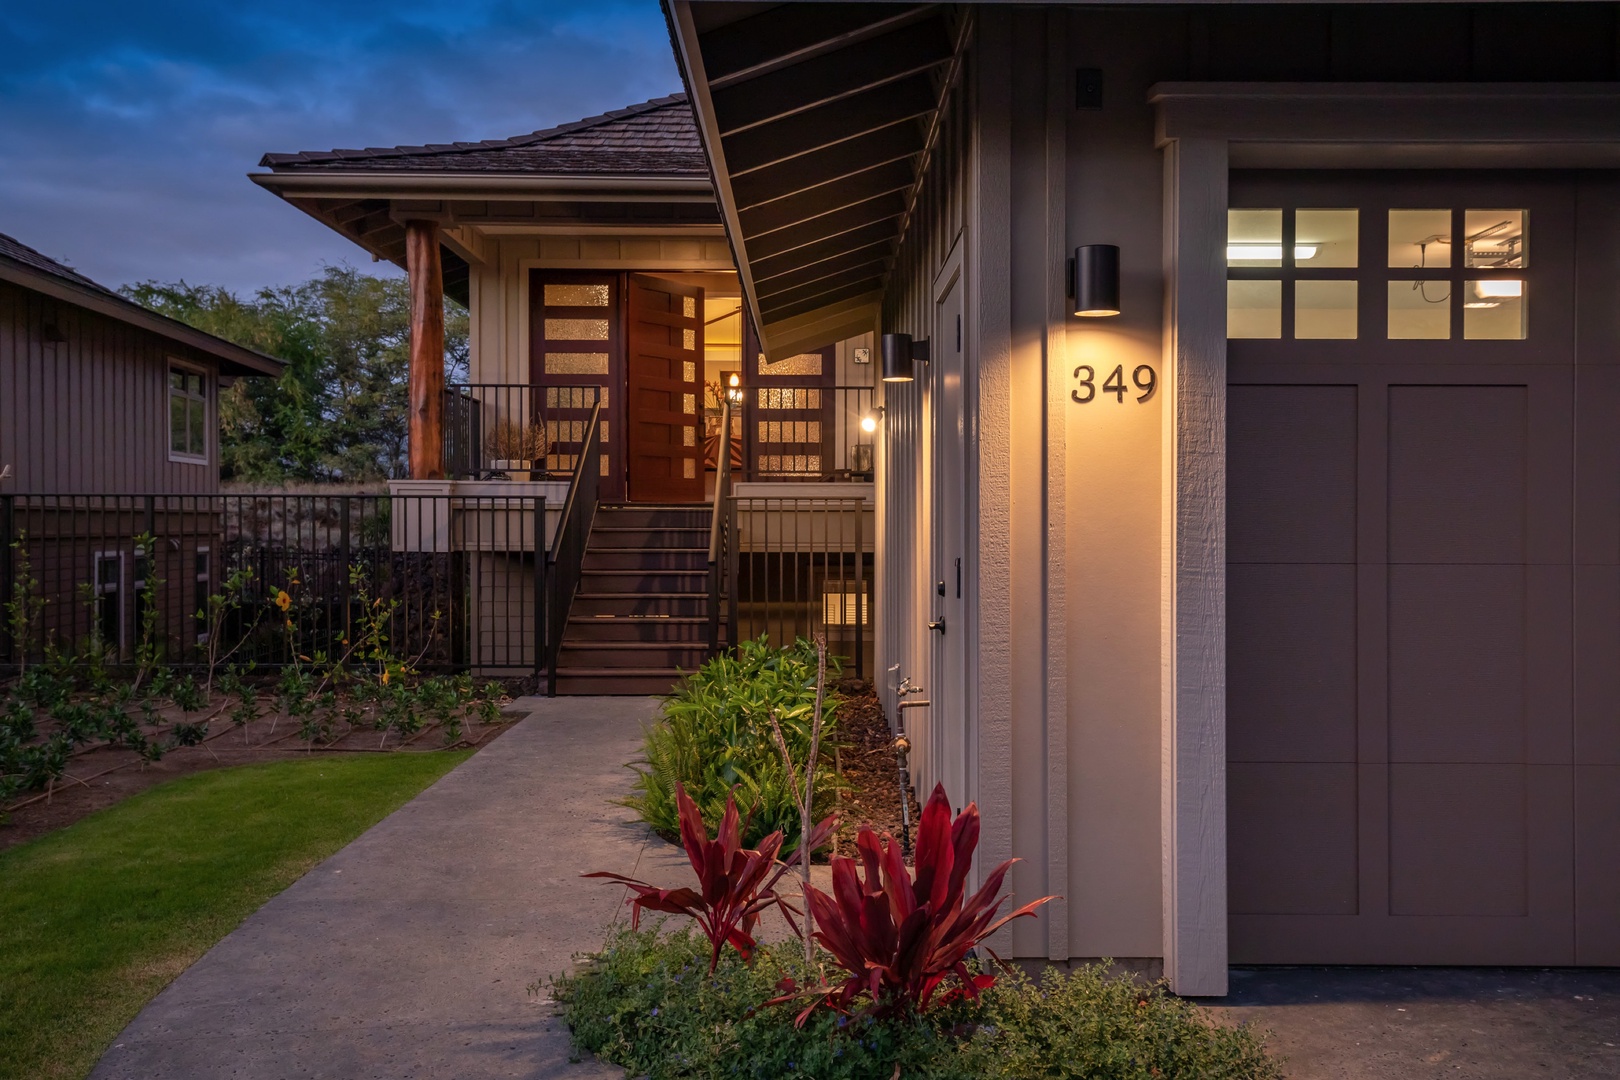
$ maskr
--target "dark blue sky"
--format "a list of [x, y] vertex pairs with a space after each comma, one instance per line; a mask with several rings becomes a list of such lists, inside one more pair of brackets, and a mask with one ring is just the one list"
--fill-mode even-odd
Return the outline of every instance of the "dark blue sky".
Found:
[[161, 0], [146, 4], [117, 0], [19, 0], [0, 7], [0, 229], [112, 287], [147, 278], [221, 284], [236, 290], [301, 281], [330, 261], [370, 267], [367, 254], [246, 180], [262, 153], [505, 137], [588, 116], [680, 89], [663, 19], [655, 0], [398, 0], [370, 4], [341, 0]]

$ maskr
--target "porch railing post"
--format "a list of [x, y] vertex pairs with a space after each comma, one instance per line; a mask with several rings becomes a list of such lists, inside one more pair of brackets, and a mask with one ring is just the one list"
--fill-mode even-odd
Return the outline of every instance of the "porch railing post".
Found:
[[855, 506], [855, 540], [854, 547], [856, 564], [855, 599], [855, 673], [857, 678], [864, 678], [864, 626], [867, 608], [865, 594], [865, 561], [863, 532], [864, 522], [864, 501], [856, 501]]
[[[534, 529], [534, 575], [533, 674], [538, 678], [549, 652], [548, 617], [549, 577], [548, 546], [545, 542], [545, 500], [543, 496], [536, 497]], [[548, 675], [548, 692], [555, 695], [555, 673], [551, 671]]]

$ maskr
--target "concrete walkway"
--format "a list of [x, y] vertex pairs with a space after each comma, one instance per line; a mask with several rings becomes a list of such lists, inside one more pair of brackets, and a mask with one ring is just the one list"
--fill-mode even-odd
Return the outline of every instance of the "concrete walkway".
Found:
[[119, 1037], [91, 1075], [94, 1080], [315, 1080], [459, 1080], [620, 1077], [623, 1071], [593, 1062], [570, 1063], [567, 1031], [527, 984], [568, 968], [573, 953], [599, 948], [613, 920], [622, 918], [622, 889], [578, 878], [581, 871], [604, 869], [678, 881], [685, 858], [648, 832], [609, 800], [627, 792], [643, 725], [654, 715], [656, 701], [642, 698], [527, 699], [532, 715], [260, 909], [152, 1001]]

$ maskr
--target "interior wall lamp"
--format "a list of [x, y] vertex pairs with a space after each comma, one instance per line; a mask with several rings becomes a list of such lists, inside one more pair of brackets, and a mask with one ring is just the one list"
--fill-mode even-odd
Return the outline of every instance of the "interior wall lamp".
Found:
[[927, 363], [930, 359], [929, 340], [925, 338], [914, 341], [911, 335], [902, 333], [886, 333], [881, 336], [881, 376], [883, 382], [912, 382], [915, 377], [915, 362]]
[[726, 393], [727, 399], [733, 406], [742, 406], [744, 394], [738, 373], [733, 372], [729, 377]]
[[1101, 317], [1120, 315], [1120, 248], [1114, 245], [1085, 245], [1076, 248], [1074, 257], [1070, 264], [1070, 295], [1074, 301], [1074, 315], [1085, 317]]

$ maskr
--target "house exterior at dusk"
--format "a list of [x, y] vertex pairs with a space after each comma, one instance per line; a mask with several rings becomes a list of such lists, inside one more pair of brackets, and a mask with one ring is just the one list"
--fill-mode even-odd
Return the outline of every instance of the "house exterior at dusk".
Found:
[[770, 358], [857, 331], [911, 336], [914, 381], [886, 384], [877, 471], [878, 669], [891, 717], [900, 675], [926, 687], [930, 708], [908, 711], [914, 777], [984, 811], [983, 859], [1017, 856], [1016, 893], [1064, 897], [1009, 931], [1014, 956], [1139, 958], [1185, 994], [1224, 994], [1229, 963], [1620, 964], [1620, 542], [1620, 463], [1609, 419], [1619, 410], [1620, 40], [1614, 3], [968, 5], [764, 4], [666, 0], [665, 8], [750, 309]]
[[[584, 525], [556, 522], [546, 586], [582, 619], [668, 661], [615, 676], [625, 690], [643, 689], [740, 636], [738, 614], [795, 611], [770, 634], [846, 633], [893, 718], [903, 697], [913, 781], [984, 812], [984, 859], [1016, 857], [1015, 892], [1063, 897], [1002, 933], [1004, 954], [1061, 961], [1110, 956], [1162, 971], [1181, 994], [1224, 995], [1229, 963], [1620, 965], [1620, 512], [1620, 306], [1620, 11], [1614, 3], [939, 5], [664, 0], [686, 93], [514, 140], [268, 157], [256, 181], [408, 272], [427, 312], [445, 290], [473, 306], [473, 383], [444, 394], [431, 319], [417, 326], [413, 474], [421, 484], [546, 484], [572, 508], [589, 488]], [[546, 467], [499, 482], [482, 447], [499, 415], [537, 418], [546, 432]], [[747, 482], [839, 503], [825, 520], [796, 504], [737, 511]], [[763, 536], [785, 572], [749, 590]], [[704, 385], [738, 372], [738, 419]], [[612, 573], [638, 599], [603, 600]], [[653, 562], [601, 548], [609, 533]]]

